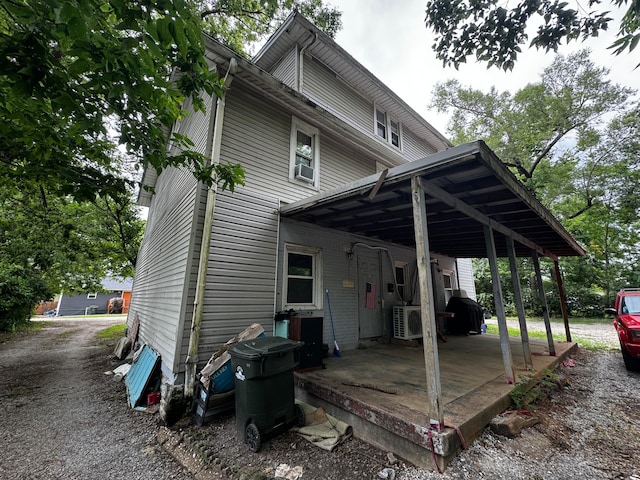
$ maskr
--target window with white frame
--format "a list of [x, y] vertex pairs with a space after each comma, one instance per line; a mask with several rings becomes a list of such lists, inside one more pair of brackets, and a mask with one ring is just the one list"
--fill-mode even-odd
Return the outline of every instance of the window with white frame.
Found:
[[407, 277], [407, 262], [401, 262], [395, 261], [395, 277], [398, 294], [403, 301], [407, 301], [407, 286], [408, 282]]
[[287, 244], [285, 248], [283, 298], [284, 307], [297, 309], [302, 308], [308, 308], [317, 309], [322, 308], [321, 265], [321, 250], [317, 248]]
[[401, 126], [399, 122], [389, 117], [385, 111], [375, 107], [375, 134], [390, 143], [394, 146], [400, 149], [401, 147]]
[[442, 272], [445, 294], [446, 302], [452, 297], [454, 288], [453, 279], [453, 271], [449, 270], [443, 270]]
[[292, 116], [290, 168], [290, 179], [293, 181], [311, 185], [317, 188], [319, 184], [319, 134], [318, 129]]
[[87, 295], [87, 299], [96, 299], [97, 297], [97, 293], [88, 293]]

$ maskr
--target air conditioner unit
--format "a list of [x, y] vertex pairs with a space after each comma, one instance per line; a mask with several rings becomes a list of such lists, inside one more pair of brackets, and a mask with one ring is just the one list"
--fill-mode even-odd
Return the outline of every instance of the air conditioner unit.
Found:
[[393, 313], [394, 337], [400, 339], [408, 340], [422, 337], [421, 306], [393, 306]]
[[314, 183], [314, 179], [315, 171], [314, 169], [308, 166], [301, 164], [297, 164], [295, 167], [295, 178], [310, 183]]

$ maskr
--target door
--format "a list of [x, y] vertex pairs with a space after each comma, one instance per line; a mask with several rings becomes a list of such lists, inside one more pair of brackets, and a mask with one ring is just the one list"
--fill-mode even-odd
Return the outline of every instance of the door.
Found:
[[359, 338], [364, 339], [381, 337], [383, 334], [383, 318], [381, 300], [380, 262], [378, 253], [370, 253], [366, 252], [357, 255], [358, 281], [358, 304], [359, 326]]

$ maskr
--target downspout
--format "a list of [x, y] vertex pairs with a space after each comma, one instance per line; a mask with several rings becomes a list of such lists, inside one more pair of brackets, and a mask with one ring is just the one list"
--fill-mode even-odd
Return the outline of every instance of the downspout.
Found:
[[306, 51], [317, 39], [317, 33], [313, 32], [313, 37], [309, 39], [305, 45], [300, 49], [298, 60], [297, 82], [297, 92], [302, 93], [304, 81], [303, 65], [304, 61], [304, 55]]
[[[207, 272], [212, 234], [213, 218], [215, 210], [217, 190], [217, 185], [215, 184], [208, 188], [198, 269], [196, 289], [187, 357], [186, 360], [184, 398], [192, 398], [194, 394], [200, 334], [203, 314]], [[222, 95], [218, 99], [216, 105], [215, 116], [213, 117], [212, 140], [209, 144], [210, 165], [217, 165], [220, 161], [220, 152], [224, 114], [226, 92], [233, 79], [237, 66], [236, 58], [231, 58], [227, 72], [224, 78]]]

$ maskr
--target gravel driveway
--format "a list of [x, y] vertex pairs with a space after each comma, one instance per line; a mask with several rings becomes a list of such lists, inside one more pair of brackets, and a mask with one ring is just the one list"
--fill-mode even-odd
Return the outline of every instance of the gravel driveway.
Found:
[[[263, 472], [254, 478], [273, 478], [279, 465], [285, 464], [302, 472], [299, 480], [352, 479], [374, 480], [386, 466], [393, 469], [396, 480], [485, 479], [557, 480], [594, 478], [640, 480], [637, 453], [640, 446], [640, 374], [626, 373], [619, 351], [581, 352], [559, 372], [570, 380], [570, 388], [556, 392], [533, 411], [541, 421], [512, 440], [487, 431], [453, 461], [443, 475], [415, 468], [401, 461], [389, 466], [387, 454], [353, 438], [331, 452], [317, 449], [290, 431], [268, 441], [259, 453], [254, 454], [236, 440], [234, 415], [226, 415], [201, 428], [191, 426], [187, 419], [171, 429], [161, 426], [157, 416], [128, 409], [123, 384], [105, 375], [104, 371], [114, 368], [111, 358], [112, 346], [101, 345], [95, 338], [96, 331], [123, 320], [55, 321], [38, 333], [0, 344], [0, 437], [2, 441], [0, 479], [208, 479], [221, 478], [248, 479], [246, 472]], [[608, 335], [609, 324], [588, 327], [598, 341]], [[182, 460], [176, 462], [168, 452]], [[574, 327], [573, 336], [581, 337]]]
[[127, 405], [123, 387], [102, 372], [111, 368], [110, 355], [112, 349], [100, 345], [95, 336], [98, 331], [114, 324], [123, 323], [121, 318], [117, 320], [56, 321], [37, 333], [0, 345], [0, 436], [2, 443], [0, 450], [0, 479], [124, 479], [192, 479], [191, 475], [158, 446], [156, 441], [157, 419], [149, 415], [130, 410]]

